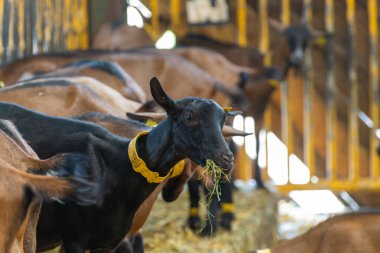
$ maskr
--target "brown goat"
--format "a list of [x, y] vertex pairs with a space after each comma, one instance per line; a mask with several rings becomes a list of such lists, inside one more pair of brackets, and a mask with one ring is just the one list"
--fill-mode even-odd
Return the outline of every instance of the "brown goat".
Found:
[[63, 179], [41, 175], [34, 175], [26, 172], [30, 169], [39, 170], [45, 174], [49, 172], [49, 169], [59, 165], [63, 155], [58, 155], [46, 160], [39, 160], [36, 154], [22, 138], [18, 131], [10, 121], [0, 120], [0, 207], [0, 252], [23, 252], [30, 253], [35, 252], [36, 247], [35, 234], [42, 199], [57, 198], [77, 198], [76, 188], [81, 186], [83, 182], [68, 178]]
[[71, 116], [94, 111], [110, 114], [121, 117], [125, 117], [125, 112], [133, 112], [139, 108], [141, 104], [127, 99], [122, 96], [116, 91], [95, 79], [88, 77], [59, 77], [57, 78], [44, 78], [26, 81], [4, 88], [0, 90], [0, 100], [5, 102], [16, 103], [31, 109], [56, 116]]
[[308, 252], [319, 253], [338, 253], [342, 252], [359, 253], [375, 253], [379, 252], [380, 246], [380, 242], [378, 239], [378, 235], [380, 232], [380, 214], [347, 214], [333, 217], [311, 229], [311, 230], [296, 238], [282, 243], [269, 249], [254, 251], [254, 253], [304, 253]]

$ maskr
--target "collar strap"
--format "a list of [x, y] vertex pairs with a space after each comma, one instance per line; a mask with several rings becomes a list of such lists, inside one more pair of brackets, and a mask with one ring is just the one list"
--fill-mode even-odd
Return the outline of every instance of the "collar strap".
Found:
[[128, 148], [128, 155], [132, 165], [133, 170], [137, 173], [141, 174], [147, 181], [149, 183], [160, 183], [162, 182], [168, 177], [172, 178], [181, 174], [184, 168], [185, 164], [184, 160], [181, 161], [174, 166], [169, 172], [166, 176], [160, 176], [158, 172], [151, 171], [147, 166], [145, 162], [141, 159], [137, 153], [136, 147], [136, 143], [138, 139], [142, 136], [146, 135], [150, 132], [146, 131], [145, 131], [138, 133], [130, 142]]

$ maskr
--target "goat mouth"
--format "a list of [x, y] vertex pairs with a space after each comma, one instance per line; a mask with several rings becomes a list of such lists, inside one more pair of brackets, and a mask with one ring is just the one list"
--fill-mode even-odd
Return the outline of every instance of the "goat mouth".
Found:
[[214, 160], [217, 165], [222, 168], [224, 172], [228, 174], [232, 171], [234, 166], [233, 159], [232, 160], [228, 160], [221, 158], [219, 158]]

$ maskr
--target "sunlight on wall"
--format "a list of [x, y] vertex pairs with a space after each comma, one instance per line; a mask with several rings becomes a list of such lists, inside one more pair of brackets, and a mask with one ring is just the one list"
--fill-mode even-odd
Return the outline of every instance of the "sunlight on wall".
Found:
[[269, 132], [267, 136], [268, 142], [267, 141], [268, 149], [268, 175], [272, 178], [274, 185], [282, 185], [288, 183], [288, 164], [287, 147], [273, 132]]
[[151, 18], [152, 14], [151, 12], [141, 1], [137, 0], [128, 0], [126, 1], [128, 5], [128, 6], [132, 6], [136, 8], [145, 18]]
[[337, 213], [345, 211], [345, 207], [339, 199], [329, 190], [304, 190], [302, 191], [290, 191], [289, 195], [298, 205], [307, 211], [311, 213]]
[[310, 179], [310, 171], [308, 167], [294, 154], [291, 154], [289, 158], [289, 181], [293, 184], [305, 184], [309, 183]]
[[267, 165], [266, 156], [267, 149], [266, 144], [266, 134], [267, 134], [266, 130], [262, 129], [259, 134], [259, 143], [260, 141], [259, 152], [258, 163], [260, 168], [266, 168]]
[[161, 49], [171, 49], [175, 47], [176, 45], [176, 37], [174, 33], [170, 30], [167, 30], [157, 41], [155, 45], [156, 48]]
[[[234, 117], [233, 126], [235, 129], [242, 130], [243, 132], [244, 128], [244, 120], [243, 116], [239, 115], [238, 115]], [[244, 137], [233, 137], [233, 140], [238, 146], [242, 146], [244, 143]]]
[[[253, 134], [246, 137], [245, 138], [245, 150], [248, 156], [252, 159], [256, 159], [257, 155], [256, 148], [256, 133], [253, 133]], [[244, 120], [245, 128], [244, 128], [246, 132], [254, 132], [255, 127], [255, 123], [253, 117], [246, 117]]]
[[129, 6], [127, 8], [127, 22], [128, 26], [135, 26], [139, 28], [143, 28], [144, 25], [143, 18], [140, 13], [135, 7]]

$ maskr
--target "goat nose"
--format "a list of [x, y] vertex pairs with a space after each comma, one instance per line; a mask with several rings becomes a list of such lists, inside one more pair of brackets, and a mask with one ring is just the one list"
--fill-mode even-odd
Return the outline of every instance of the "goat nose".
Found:
[[222, 155], [222, 159], [226, 161], [227, 162], [233, 162], [234, 160], [234, 155], [233, 157], [232, 153], [228, 153], [230, 154], [226, 154]]

